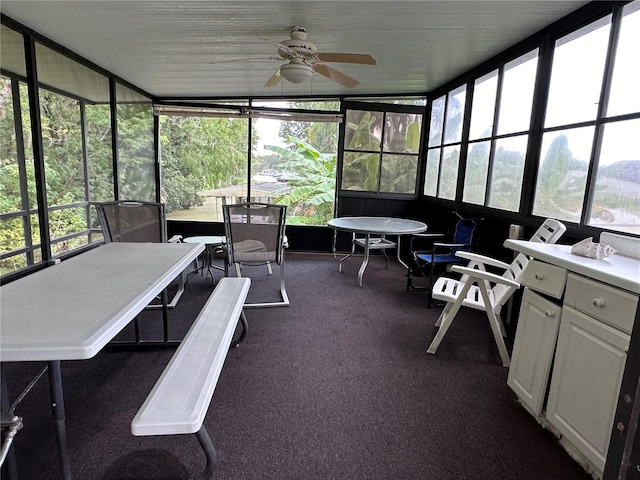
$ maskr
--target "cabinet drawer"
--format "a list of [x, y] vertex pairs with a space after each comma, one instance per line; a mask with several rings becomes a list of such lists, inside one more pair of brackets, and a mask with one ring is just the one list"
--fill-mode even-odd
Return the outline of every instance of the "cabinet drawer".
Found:
[[531, 289], [551, 296], [558, 299], [562, 297], [567, 278], [567, 271], [563, 268], [535, 260], [531, 260], [528, 264], [523, 275], [521, 283]]
[[577, 309], [630, 334], [633, 326], [636, 309], [638, 302], [638, 296], [628, 292], [569, 273], [565, 297], [565, 304], [572, 306]]

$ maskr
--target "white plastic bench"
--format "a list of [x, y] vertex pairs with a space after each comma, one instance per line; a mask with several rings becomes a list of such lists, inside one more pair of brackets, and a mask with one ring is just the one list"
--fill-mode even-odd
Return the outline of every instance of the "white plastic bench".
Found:
[[[250, 278], [228, 278], [221, 279], [143, 404], [131, 423], [131, 433], [136, 436], [187, 434], [195, 433], [206, 455], [207, 461], [205, 469], [199, 478], [204, 479], [211, 478], [216, 460], [215, 449], [203, 423], [228, 351], [230, 346], [237, 346], [246, 333], [246, 319], [242, 310], [250, 285]], [[241, 337], [237, 341], [231, 342], [239, 319], [242, 323], [243, 329]]]

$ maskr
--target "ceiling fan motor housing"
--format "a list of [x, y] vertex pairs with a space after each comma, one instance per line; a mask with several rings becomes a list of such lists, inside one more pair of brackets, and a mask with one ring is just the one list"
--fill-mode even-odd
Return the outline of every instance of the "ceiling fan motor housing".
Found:
[[279, 48], [278, 53], [282, 58], [287, 59], [295, 58], [291, 51], [295, 52], [298, 56], [303, 58], [306, 60], [311, 60], [317, 55], [317, 49], [316, 45], [310, 42], [306, 41], [307, 36], [305, 27], [294, 26], [291, 30], [290, 39], [281, 41], [280, 44], [285, 46], [288, 50]]

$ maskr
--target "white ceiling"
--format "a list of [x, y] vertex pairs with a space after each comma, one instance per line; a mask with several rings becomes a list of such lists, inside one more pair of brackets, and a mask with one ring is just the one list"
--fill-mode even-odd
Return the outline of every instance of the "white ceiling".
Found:
[[[1, 0], [0, 11], [8, 16], [144, 90], [159, 97], [246, 97], [304, 95], [425, 94], [589, 2], [580, 0], [488, 1], [385, 1], [381, 0], [211, 1], [174, 0], [108, 1], [99, 0], [59, 1]], [[309, 40], [322, 52], [367, 53], [377, 58], [377, 66], [331, 63], [332, 67], [360, 81], [359, 86], [349, 90], [316, 73], [311, 82], [297, 85], [286, 82], [268, 88], [263, 85], [284, 61], [269, 60], [229, 61], [258, 57], [268, 58], [276, 56], [276, 47], [264, 41], [279, 42], [288, 38], [289, 29], [296, 24], [306, 27]]]

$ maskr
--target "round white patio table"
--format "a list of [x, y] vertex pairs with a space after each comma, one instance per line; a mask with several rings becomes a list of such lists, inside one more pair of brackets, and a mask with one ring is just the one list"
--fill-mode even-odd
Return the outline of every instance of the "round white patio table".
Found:
[[[362, 286], [364, 273], [370, 257], [370, 250], [382, 250], [388, 266], [388, 259], [385, 250], [389, 248], [395, 248], [398, 261], [406, 268], [409, 267], [400, 259], [400, 240], [402, 235], [408, 235], [422, 232], [427, 229], [427, 225], [421, 221], [391, 217], [378, 217], [361, 216], [357, 217], [340, 217], [332, 219], [327, 222], [328, 226], [337, 231], [352, 232], [352, 247], [351, 252], [342, 258], [339, 263], [339, 272], [341, 272], [342, 262], [354, 254], [356, 245], [361, 246], [364, 250], [364, 257], [358, 273], [358, 285]], [[389, 241], [385, 236], [397, 236], [397, 242]], [[335, 253], [335, 232], [333, 250]], [[357, 234], [363, 235], [360, 239]]]
[[214, 281], [213, 270], [212, 269], [224, 270], [226, 277], [227, 267], [227, 261], [225, 257], [224, 263], [225, 267], [220, 267], [214, 264], [213, 262], [215, 254], [215, 249], [226, 244], [226, 236], [193, 236], [191, 237], [187, 237], [182, 240], [186, 243], [190, 243], [194, 244], [201, 243], [205, 245], [205, 250], [203, 253], [203, 262], [202, 266], [189, 273], [189, 275], [198, 272], [204, 273], [205, 268], [207, 271], [207, 277], [211, 275], [212, 282]]

